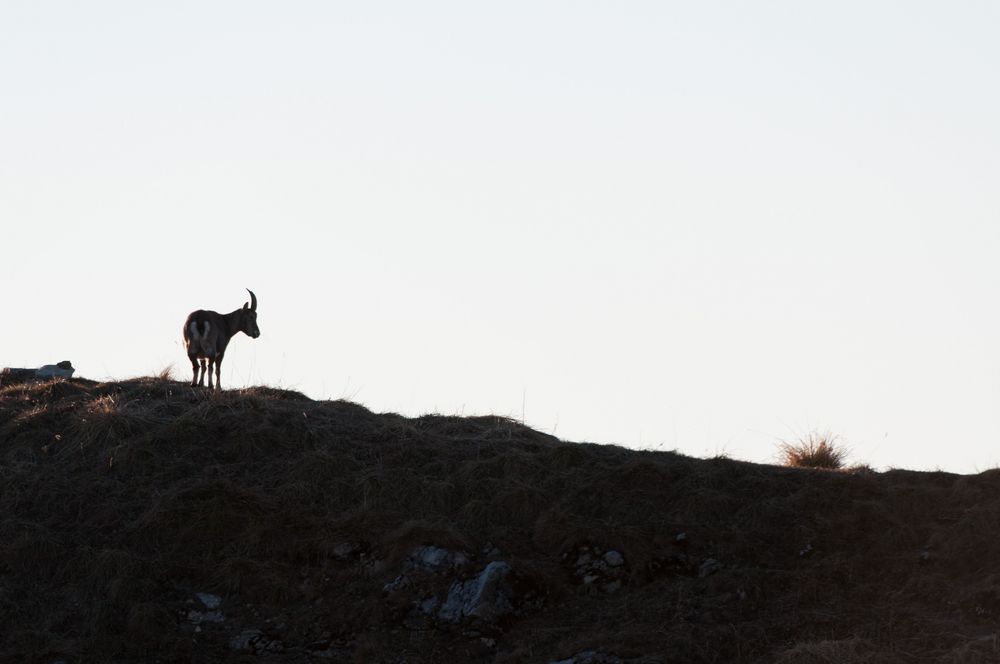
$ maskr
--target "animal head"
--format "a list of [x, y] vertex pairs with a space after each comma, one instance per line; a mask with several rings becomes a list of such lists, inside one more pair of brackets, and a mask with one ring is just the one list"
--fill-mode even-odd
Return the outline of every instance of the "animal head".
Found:
[[244, 303], [242, 311], [243, 311], [241, 331], [252, 338], [257, 338], [261, 335], [257, 322], [257, 312], [256, 314], [257, 300], [255, 294], [247, 288], [251, 298], [251, 303]]

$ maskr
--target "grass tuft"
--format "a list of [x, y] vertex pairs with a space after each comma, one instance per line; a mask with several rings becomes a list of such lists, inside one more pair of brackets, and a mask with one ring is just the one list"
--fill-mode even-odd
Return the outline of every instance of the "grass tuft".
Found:
[[811, 432], [805, 438], [793, 443], [783, 441], [779, 442], [779, 454], [782, 465], [800, 468], [836, 469], [843, 468], [848, 451], [838, 440], [836, 436], [826, 433]]

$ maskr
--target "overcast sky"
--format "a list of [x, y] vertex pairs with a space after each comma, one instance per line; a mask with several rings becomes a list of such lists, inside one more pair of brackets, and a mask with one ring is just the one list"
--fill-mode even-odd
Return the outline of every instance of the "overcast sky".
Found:
[[303, 391], [314, 398], [350, 398], [380, 412], [509, 415], [560, 438], [773, 462], [776, 441], [829, 430], [853, 449], [852, 461], [871, 465], [974, 472], [1000, 464], [1000, 5], [990, 1], [706, 2], [93, 2], [5, 0], [0, 6], [0, 207], [3, 301], [0, 366], [36, 366], [69, 358], [84, 378], [126, 378], [173, 366], [178, 379], [191, 377], [181, 340], [183, 318], [193, 309], [235, 310], [251, 287], [258, 295], [261, 338], [234, 337], [222, 372], [225, 387], [269, 384]]

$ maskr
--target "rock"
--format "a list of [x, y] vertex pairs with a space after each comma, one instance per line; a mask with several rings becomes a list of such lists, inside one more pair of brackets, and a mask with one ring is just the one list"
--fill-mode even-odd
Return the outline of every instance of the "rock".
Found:
[[188, 620], [196, 625], [199, 625], [203, 623], [219, 623], [224, 622], [225, 618], [223, 613], [220, 611], [204, 611], [190, 610], [187, 616]]
[[455, 568], [463, 567], [469, 563], [466, 555], [460, 552], [453, 552], [436, 546], [423, 546], [413, 550], [406, 563], [412, 568], [422, 569], [437, 572], [445, 571]]
[[253, 650], [253, 646], [264, 636], [262, 631], [255, 629], [247, 629], [232, 638], [229, 643], [230, 647], [235, 650]]
[[701, 579], [717, 572], [721, 569], [720, 563], [716, 560], [712, 558], [708, 558], [702, 562], [698, 570], [698, 575]]
[[574, 572], [583, 586], [599, 586], [607, 592], [617, 592], [623, 584], [623, 578], [626, 574], [624, 556], [618, 551], [590, 545], [586, 545], [578, 547]]
[[412, 585], [410, 579], [405, 575], [399, 575], [392, 581], [383, 586], [383, 593], [391, 593], [408, 587]]
[[249, 651], [255, 654], [268, 653], [276, 653], [284, 651], [284, 646], [279, 640], [267, 638], [261, 630], [255, 629], [247, 629], [230, 639], [229, 644], [232, 649], [240, 651]]
[[21, 383], [30, 381], [45, 380], [52, 378], [71, 378], [75, 370], [69, 361], [63, 361], [53, 365], [44, 365], [36, 369], [24, 368], [5, 368], [0, 371], [0, 385], [4, 384]]
[[810, 555], [814, 552], [814, 548], [811, 543], [807, 543], [798, 553], [799, 557], [806, 557]]
[[37, 378], [43, 379], [50, 378], [71, 378], [75, 370], [69, 361], [63, 361], [53, 365], [44, 365], [36, 370], [35, 374]]
[[679, 532], [675, 538], [675, 542], [679, 544], [686, 544], [688, 540], [687, 532]]
[[209, 610], [213, 610], [218, 608], [222, 600], [220, 596], [208, 593], [195, 593], [196, 598]]
[[380, 559], [373, 559], [366, 562], [365, 561], [363, 570], [366, 575], [371, 576], [376, 576], [382, 574], [385, 570], [387, 566], [385, 561]]
[[420, 612], [426, 615], [432, 614], [437, 607], [438, 603], [437, 597], [430, 597], [418, 603], [417, 608]]
[[621, 567], [624, 563], [624, 557], [618, 551], [610, 550], [603, 555], [603, 560], [608, 566], [615, 567]]
[[511, 571], [510, 565], [501, 561], [495, 561], [488, 564], [476, 578], [463, 582], [455, 582], [451, 587], [447, 598], [438, 613], [440, 619], [446, 622], [457, 623], [466, 618], [476, 619], [489, 623], [495, 622], [500, 618], [513, 611], [511, 592], [506, 583], [506, 578]]

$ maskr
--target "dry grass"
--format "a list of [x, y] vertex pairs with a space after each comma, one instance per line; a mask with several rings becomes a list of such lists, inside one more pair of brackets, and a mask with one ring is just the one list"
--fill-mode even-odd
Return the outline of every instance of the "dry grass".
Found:
[[[672, 453], [563, 442], [501, 417], [400, 417], [341, 401], [315, 402], [295, 392], [263, 388], [208, 393], [159, 376], [112, 384], [78, 380], [6, 385], [0, 394], [0, 662], [310, 662], [310, 644], [327, 643], [350, 662], [544, 662], [595, 649], [627, 659], [650, 655], [686, 662], [976, 662], [995, 657], [1000, 603], [1000, 541], [993, 535], [1000, 518], [998, 471], [972, 476], [907, 472], [806, 473], [724, 459], [697, 460]], [[512, 565], [520, 599], [518, 614], [500, 625], [463, 628], [407, 622], [415, 602], [446, 594], [455, 578], [466, 578], [496, 556]], [[583, 587], [572, 569], [576, 553], [585, 544], [621, 551], [628, 567], [620, 591], [611, 595]], [[470, 569], [420, 578], [398, 593], [382, 592], [404, 569], [413, 548], [430, 544], [466, 553]], [[285, 652], [250, 658], [227, 647], [241, 629], [268, 629], [285, 644]], [[187, 619], [195, 591], [220, 594], [227, 621], [196, 631]], [[711, 573], [699, 573], [708, 558], [716, 561]]]
[[783, 441], [779, 442], [779, 454], [782, 465], [801, 468], [840, 469], [844, 467], [844, 463], [849, 451], [840, 443], [836, 437], [828, 433], [823, 434], [812, 432], [805, 437], [794, 443]]
[[153, 376], [160, 381], [169, 382], [178, 381], [178, 379], [175, 373], [175, 364], [171, 363], [162, 368], [162, 369]]

